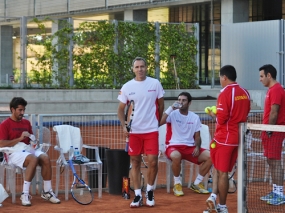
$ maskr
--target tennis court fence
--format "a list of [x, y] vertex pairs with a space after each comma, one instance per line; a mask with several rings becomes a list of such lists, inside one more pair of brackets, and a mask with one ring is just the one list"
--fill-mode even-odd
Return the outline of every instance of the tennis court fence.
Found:
[[[237, 212], [285, 212], [284, 205], [277, 206], [269, 205], [259, 198], [269, 192], [272, 187], [270, 183], [272, 179], [267, 165], [266, 160], [263, 156], [261, 138], [261, 130], [252, 124], [262, 124], [263, 110], [252, 110], [249, 114], [247, 123], [241, 125], [240, 132], [240, 140], [238, 169], [236, 174], [236, 178], [238, 183], [238, 205], [242, 210]], [[37, 114], [25, 115], [25, 117], [31, 121], [32, 125], [33, 131], [39, 131], [39, 137], [43, 127], [49, 128], [51, 133], [51, 142], [52, 146], [49, 150], [48, 153], [52, 161], [53, 173], [55, 179], [55, 168], [58, 157], [58, 153], [53, 149], [56, 144], [55, 132], [51, 129], [56, 125], [67, 124], [75, 126], [80, 128], [83, 141], [84, 144], [93, 145], [104, 148], [117, 149], [125, 149], [125, 139], [116, 113], [83, 113], [81, 114]], [[199, 116], [202, 123], [209, 126], [212, 138], [215, 130], [215, 123], [207, 114], [200, 112], [196, 112]], [[160, 163], [157, 183], [157, 187], [166, 187], [166, 168], [164, 163]], [[183, 185], [188, 186], [185, 180], [189, 180], [190, 166], [186, 161], [183, 171]], [[21, 193], [22, 181], [17, 181], [17, 193]], [[60, 187], [60, 191], [64, 192], [64, 178], [61, 178]], [[0, 117], [0, 122], [10, 116], [10, 114], [2, 114]], [[248, 139], [247, 130], [251, 131], [251, 144], [249, 144]], [[102, 187], [108, 191], [108, 185]], [[21, 174], [16, 177], [22, 179]], [[55, 184], [55, 180], [53, 180], [53, 187]], [[256, 208], [260, 206], [260, 209]]]

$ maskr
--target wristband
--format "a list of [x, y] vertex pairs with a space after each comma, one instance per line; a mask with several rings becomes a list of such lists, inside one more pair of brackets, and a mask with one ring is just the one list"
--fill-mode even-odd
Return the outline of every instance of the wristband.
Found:
[[170, 105], [167, 110], [166, 109], [165, 114], [169, 115], [173, 110], [173, 109]]

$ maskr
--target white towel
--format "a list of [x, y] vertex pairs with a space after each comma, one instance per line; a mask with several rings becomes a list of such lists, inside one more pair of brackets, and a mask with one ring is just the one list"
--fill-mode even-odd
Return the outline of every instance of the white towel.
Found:
[[63, 153], [67, 153], [69, 151], [70, 147], [71, 146], [73, 146], [75, 148], [77, 147], [80, 151], [81, 152], [82, 145], [81, 142], [81, 136], [80, 129], [76, 127], [68, 125], [58, 125], [53, 127], [53, 130], [57, 132], [60, 149], [61, 147], [63, 151]]
[[0, 204], [8, 197], [10, 196], [8, 194], [2, 185], [1, 183], [0, 185]]

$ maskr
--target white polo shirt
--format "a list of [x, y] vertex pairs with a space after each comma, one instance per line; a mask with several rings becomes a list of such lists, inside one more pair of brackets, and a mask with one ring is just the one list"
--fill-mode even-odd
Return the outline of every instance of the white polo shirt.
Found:
[[200, 119], [198, 115], [190, 111], [188, 111], [188, 115], [183, 115], [179, 112], [179, 108], [170, 113], [166, 120], [167, 123], [171, 123], [172, 135], [172, 136], [169, 142], [169, 146], [174, 145], [180, 145], [195, 146], [194, 134], [199, 131], [200, 131], [201, 127], [201, 123]]
[[133, 79], [124, 84], [119, 93], [118, 100], [123, 103], [127, 104], [128, 101], [133, 100], [134, 102], [134, 113], [133, 120], [131, 128], [131, 133], [147, 133], [151, 132], [158, 131], [159, 122], [158, 119], [158, 99], [162, 98], [164, 94], [164, 91], [162, 87], [160, 82], [156, 79], [148, 77], [143, 81], [137, 81]]

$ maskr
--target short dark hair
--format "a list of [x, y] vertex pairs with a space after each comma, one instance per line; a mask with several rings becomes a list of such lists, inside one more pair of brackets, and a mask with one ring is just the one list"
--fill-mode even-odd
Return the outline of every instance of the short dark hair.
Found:
[[236, 71], [236, 69], [231, 65], [227, 65], [223, 66], [220, 70], [220, 76], [224, 76], [225, 75], [228, 79], [232, 81], [236, 81], [237, 76]]
[[192, 95], [191, 97], [190, 93], [186, 92], [181, 92], [178, 96], [178, 97], [184, 95], [182, 96], [186, 96], [188, 100], [188, 103], [192, 101]]
[[11, 109], [12, 108], [17, 109], [19, 105], [21, 105], [25, 107], [26, 107], [27, 103], [27, 101], [21, 97], [15, 97], [11, 100], [10, 105], [10, 111]]
[[266, 77], [268, 73], [270, 73], [272, 78], [275, 80], [276, 80], [277, 73], [276, 69], [273, 65], [269, 64], [266, 64], [259, 68], [259, 71], [263, 70]]
[[133, 67], [135, 62], [138, 61], [144, 61], [146, 67], [147, 65], [147, 63], [145, 59], [141, 57], [136, 57], [132, 62], [132, 69]]

